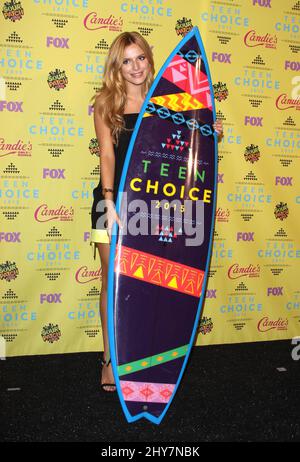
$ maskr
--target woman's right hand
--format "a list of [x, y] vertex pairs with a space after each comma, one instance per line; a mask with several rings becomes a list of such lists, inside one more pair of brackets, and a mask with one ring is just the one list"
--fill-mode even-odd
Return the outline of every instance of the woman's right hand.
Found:
[[106, 200], [106, 204], [107, 210], [106, 214], [107, 220], [107, 231], [109, 239], [109, 243], [111, 243], [112, 228], [115, 221], [116, 221], [119, 227], [122, 228], [122, 223], [116, 211], [114, 202], [111, 200]]

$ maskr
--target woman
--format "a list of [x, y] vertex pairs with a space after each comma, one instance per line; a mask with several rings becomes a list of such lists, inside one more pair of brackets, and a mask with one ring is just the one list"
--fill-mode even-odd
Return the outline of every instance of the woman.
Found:
[[[145, 39], [138, 32], [123, 32], [113, 42], [109, 51], [104, 70], [103, 84], [101, 90], [95, 97], [94, 108], [94, 121], [95, 129], [100, 148], [100, 166], [101, 178], [99, 184], [93, 191], [94, 197], [92, 208], [92, 225], [91, 244], [95, 244], [94, 253], [97, 246], [101, 262], [102, 274], [102, 285], [100, 299], [100, 314], [102, 326], [104, 352], [102, 362], [101, 388], [105, 391], [115, 391], [116, 387], [109, 357], [109, 345], [107, 327], [107, 284], [109, 253], [112, 226], [115, 221], [121, 226], [120, 220], [115, 210], [114, 204], [117, 196], [118, 187], [127, 150], [133, 129], [147, 93], [154, 79], [154, 63], [151, 48]], [[222, 124], [219, 120], [215, 125], [215, 130], [219, 132], [222, 128]], [[102, 211], [96, 210], [100, 200], [104, 202], [105, 210], [102, 206]], [[104, 227], [103, 218], [107, 221]]]
[[[154, 78], [154, 64], [151, 48], [144, 38], [137, 32], [126, 32], [119, 35], [113, 42], [109, 51], [105, 66], [102, 88], [95, 98], [94, 109], [94, 125], [101, 152], [100, 159], [101, 178], [99, 184], [94, 191], [94, 200], [92, 208], [92, 229], [91, 242], [97, 247], [100, 256], [102, 272], [102, 286], [100, 298], [100, 314], [102, 326], [104, 351], [102, 363], [103, 367], [102, 371], [101, 386], [105, 391], [115, 391], [114, 379], [109, 357], [109, 346], [107, 328], [107, 282], [110, 240], [111, 240], [111, 231], [114, 221], [121, 225], [119, 218], [116, 213], [114, 206], [125, 157], [133, 129], [144, 100]], [[106, 212], [106, 229], [97, 227], [97, 222], [105, 213], [96, 211], [97, 204], [100, 200], [105, 200]]]

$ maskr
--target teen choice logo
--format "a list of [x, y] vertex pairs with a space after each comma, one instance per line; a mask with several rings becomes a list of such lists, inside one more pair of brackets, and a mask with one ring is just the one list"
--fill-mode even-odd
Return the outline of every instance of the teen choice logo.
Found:
[[226, 100], [229, 94], [226, 83], [223, 83], [219, 81], [218, 83], [213, 85], [214, 91], [214, 95], [217, 100], [217, 101], [222, 102], [220, 101]]
[[51, 323], [48, 325], [43, 327], [41, 334], [42, 337], [45, 343], [46, 342], [52, 343], [59, 340], [61, 336], [61, 332], [58, 326]]
[[58, 91], [65, 88], [67, 86], [68, 80], [64, 70], [56, 69], [54, 71], [50, 71], [47, 81], [50, 88], [53, 88]]
[[280, 202], [280, 203], [275, 206], [274, 214], [276, 218], [276, 219], [280, 219], [282, 221], [288, 217], [289, 211], [287, 204], [287, 203]]
[[100, 149], [97, 138], [92, 138], [90, 141], [89, 146], [89, 150], [92, 155], [100, 156]]
[[249, 162], [253, 163], [258, 161], [260, 157], [260, 152], [258, 147], [252, 144], [249, 146], [247, 146], [244, 154], [245, 160]]

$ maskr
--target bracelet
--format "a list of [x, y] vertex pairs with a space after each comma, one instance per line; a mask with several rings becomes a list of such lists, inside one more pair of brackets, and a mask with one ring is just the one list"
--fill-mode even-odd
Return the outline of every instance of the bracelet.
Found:
[[110, 188], [103, 188], [102, 191], [103, 195], [105, 192], [112, 192], [113, 194], [114, 190]]

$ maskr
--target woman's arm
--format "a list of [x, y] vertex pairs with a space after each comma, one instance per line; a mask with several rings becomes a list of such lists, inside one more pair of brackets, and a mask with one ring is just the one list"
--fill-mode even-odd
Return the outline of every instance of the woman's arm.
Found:
[[105, 205], [107, 208], [107, 230], [110, 242], [111, 240], [111, 232], [114, 221], [116, 221], [120, 227], [122, 226], [121, 222], [116, 212], [113, 200], [114, 198], [114, 193], [110, 191], [104, 191], [105, 188], [113, 190], [114, 188], [115, 164], [115, 157], [111, 132], [109, 128], [101, 116], [99, 109], [99, 101], [96, 100], [94, 108], [94, 122], [95, 130], [99, 146], [100, 146], [100, 173], [102, 192], [105, 199]]
[[[94, 110], [94, 122], [95, 130], [98, 142], [100, 149], [100, 170], [101, 184], [103, 189], [106, 188], [113, 189], [114, 187], [115, 161], [115, 157], [114, 153], [113, 142], [110, 130], [106, 124], [101, 116], [99, 109], [99, 100], [96, 99]], [[113, 200], [113, 192], [106, 192], [104, 197]]]

